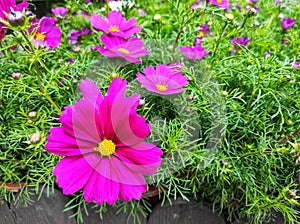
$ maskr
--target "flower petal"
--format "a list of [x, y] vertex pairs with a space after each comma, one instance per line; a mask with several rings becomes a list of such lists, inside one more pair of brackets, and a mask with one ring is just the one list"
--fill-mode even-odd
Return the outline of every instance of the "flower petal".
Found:
[[56, 179], [56, 183], [57, 181], [59, 187], [63, 189], [63, 193], [66, 194], [72, 194], [76, 192], [82, 188], [87, 182], [92, 174], [96, 165], [96, 163], [92, 164], [87, 162], [86, 157], [90, 157], [95, 159], [95, 157], [99, 157], [94, 152], [93, 154], [89, 154], [85, 155], [85, 157], [81, 156], [73, 157], [68, 157], [61, 160], [55, 167], [53, 171], [53, 174], [57, 177]]

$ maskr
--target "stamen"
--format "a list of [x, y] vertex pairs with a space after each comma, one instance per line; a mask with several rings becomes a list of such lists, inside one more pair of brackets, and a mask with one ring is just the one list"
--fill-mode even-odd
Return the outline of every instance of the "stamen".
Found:
[[110, 140], [105, 139], [95, 148], [93, 149], [98, 152], [103, 156], [108, 157], [115, 153], [115, 151], [116, 145]]

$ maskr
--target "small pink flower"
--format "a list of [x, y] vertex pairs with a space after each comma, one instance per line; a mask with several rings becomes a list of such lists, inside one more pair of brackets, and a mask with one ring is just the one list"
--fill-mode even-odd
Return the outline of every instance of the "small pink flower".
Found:
[[144, 44], [141, 39], [137, 38], [134, 38], [127, 40], [122, 39], [118, 37], [113, 36], [101, 35], [101, 39], [106, 48], [102, 48], [99, 46], [94, 46], [93, 49], [95, 49], [99, 51], [99, 53], [108, 57], [119, 57], [123, 58], [128, 61], [138, 64], [141, 64], [141, 62], [138, 58], [149, 54], [150, 52], [148, 51], [149, 47], [144, 47]]
[[145, 118], [138, 115], [136, 109], [139, 103], [140, 97], [137, 93], [129, 97], [125, 97], [127, 83], [120, 78], [117, 78], [112, 81], [104, 98], [99, 89], [92, 80], [88, 78], [80, 82], [79, 86], [84, 97], [71, 106], [67, 106], [60, 117], [61, 127], [55, 127], [50, 129], [50, 134], [47, 138], [48, 142], [44, 148], [50, 152], [63, 157], [54, 168], [53, 173], [56, 177], [56, 181], [63, 190], [63, 194], [72, 194], [82, 189], [84, 198], [88, 202], [94, 201], [98, 204], [105, 202], [109, 204], [113, 204], [119, 199], [127, 202], [133, 199], [140, 200], [142, 195], [147, 189], [145, 179], [143, 175], [152, 175], [156, 173], [156, 169], [160, 166], [161, 160], [162, 150], [153, 144], [144, 141], [150, 132], [151, 126], [147, 123]]
[[229, 5], [229, 1], [227, 0], [210, 0], [209, 2], [213, 5], [217, 6], [224, 9], [229, 10], [230, 6]]
[[203, 47], [201, 46], [193, 46], [195, 47], [187, 46], [180, 46], [180, 48], [179, 48], [182, 54], [186, 57], [191, 60], [198, 60], [202, 59], [210, 53], [209, 51], [205, 51]]
[[[61, 33], [60, 29], [56, 26], [55, 25], [53, 18], [45, 17], [44, 16], [41, 20], [40, 25], [37, 30], [35, 34], [33, 42], [35, 47], [42, 46], [44, 46], [48, 48], [54, 48], [59, 46], [60, 42]], [[31, 31], [39, 24], [34, 24], [30, 29]]]
[[56, 16], [59, 18], [62, 18], [70, 11], [64, 7], [60, 7], [62, 6], [51, 9], [51, 12]]
[[188, 82], [188, 78], [182, 75], [182, 74], [178, 68], [179, 67], [170, 67], [165, 64], [158, 64], [155, 70], [153, 66], [148, 66], [143, 70], [145, 75], [141, 74], [142, 73], [137, 73], [137, 81], [139, 82], [148, 90], [159, 94], [166, 95], [178, 93], [179, 93], [185, 90], [181, 87], [185, 86]]
[[95, 14], [92, 14], [90, 20], [91, 24], [94, 28], [102, 31], [110, 35], [112, 35], [124, 38], [128, 38], [132, 36], [136, 33], [140, 32], [141, 28], [140, 26], [135, 26], [136, 22], [136, 18], [132, 18], [127, 21], [126, 18], [122, 17], [122, 16], [121, 12], [113, 11], [112, 11], [107, 15], [107, 19], [103, 19], [103, 18]]

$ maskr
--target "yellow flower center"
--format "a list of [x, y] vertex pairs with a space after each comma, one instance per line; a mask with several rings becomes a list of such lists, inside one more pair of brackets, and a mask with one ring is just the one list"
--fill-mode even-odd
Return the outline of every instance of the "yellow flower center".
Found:
[[160, 82], [159, 81], [156, 85], [157, 90], [161, 92], [163, 92], [167, 91], [168, 87], [168, 85], [164, 84], [163, 84]]
[[200, 31], [199, 30], [198, 36], [200, 37], [204, 37], [204, 32]]
[[110, 26], [108, 30], [111, 32], [120, 32], [120, 30], [118, 26], [114, 25], [115, 26]]
[[46, 35], [42, 33], [37, 33], [35, 37], [36, 37], [37, 41], [38, 40], [44, 41], [46, 37]]
[[115, 153], [115, 151], [116, 145], [110, 140], [105, 139], [98, 145], [99, 146], [93, 149], [98, 152], [103, 156], [109, 157], [111, 155]]
[[118, 51], [121, 52], [125, 54], [129, 54], [130, 53], [129, 50], [128, 50], [124, 48], [118, 48]]
[[217, 0], [217, 3], [222, 3], [222, 0]]

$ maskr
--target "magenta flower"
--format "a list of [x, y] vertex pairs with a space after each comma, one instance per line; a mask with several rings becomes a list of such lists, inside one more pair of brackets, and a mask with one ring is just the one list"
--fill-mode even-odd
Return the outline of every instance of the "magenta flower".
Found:
[[91, 31], [90, 29], [85, 27], [86, 28], [84, 28], [80, 30], [71, 30], [69, 33], [68, 38], [68, 42], [72, 45], [78, 45], [80, 44], [79, 39], [80, 41], [80, 37], [91, 34], [92, 33], [92, 29]]
[[283, 30], [286, 30], [291, 28], [296, 24], [296, 20], [293, 18], [284, 18], [282, 21], [281, 25]]
[[95, 49], [99, 51], [99, 53], [108, 57], [121, 57], [128, 61], [138, 64], [141, 64], [141, 62], [138, 58], [149, 54], [150, 52], [148, 51], [149, 47], [144, 47], [144, 43], [138, 38], [134, 38], [127, 40], [122, 39], [118, 37], [113, 36], [101, 35], [101, 39], [106, 48], [105, 49], [100, 47], [101, 46], [94, 46], [93, 49]]
[[227, 10], [229, 10], [230, 6], [229, 5], [229, 1], [227, 0], [210, 0], [209, 3], [211, 3], [211, 4]]
[[[0, 18], [6, 21], [7, 21], [6, 14], [18, 12], [22, 12], [23, 10], [23, 9], [27, 8], [29, 4], [24, 0], [23, 1], [22, 3], [16, 4], [16, 1], [14, 0], [0, 0]], [[0, 42], [6, 34], [7, 28], [5, 28], [4, 24], [0, 22]]]
[[188, 78], [182, 75], [182, 74], [178, 68], [179, 67], [173, 67], [175, 68], [170, 67], [165, 64], [158, 64], [155, 70], [153, 66], [148, 66], [143, 70], [145, 75], [141, 74], [142, 73], [137, 73], [137, 81], [141, 83], [146, 89], [152, 92], [155, 92], [159, 94], [166, 95], [178, 93], [179, 93], [185, 90], [181, 87], [185, 86], [188, 82]]
[[211, 52], [209, 51], [205, 51], [203, 47], [201, 46], [193, 46], [195, 47], [187, 46], [180, 46], [180, 48], [179, 49], [184, 56], [191, 60], [199, 60], [203, 58], [209, 54]]
[[60, 7], [62, 6], [51, 9], [51, 12], [56, 16], [59, 18], [62, 18], [70, 11], [64, 7]]
[[135, 26], [136, 22], [136, 18], [132, 18], [127, 21], [126, 18], [122, 17], [122, 16], [121, 12], [114, 11], [110, 11], [107, 16], [107, 20], [106, 20], [99, 16], [95, 14], [92, 14], [90, 18], [90, 22], [93, 27], [98, 30], [100, 30], [110, 35], [112, 35], [124, 38], [128, 38], [132, 36], [136, 33], [140, 32], [141, 28], [140, 26]]
[[112, 205], [118, 199], [125, 201], [129, 201], [132, 199], [141, 200], [141, 194], [146, 191], [146, 182], [143, 175], [151, 175], [156, 173], [156, 169], [160, 166], [162, 152], [160, 148], [150, 143], [142, 141], [149, 135], [151, 127], [146, 122], [145, 118], [139, 116], [136, 111], [139, 102], [140, 96], [135, 94], [127, 98], [125, 94], [127, 84], [120, 77], [113, 80], [108, 89], [106, 96], [104, 98], [100, 91], [93, 81], [88, 78], [79, 84], [84, 98], [77, 102], [72, 106], [67, 106], [60, 117], [61, 127], [55, 127], [50, 129], [50, 134], [47, 138], [48, 142], [45, 147], [48, 151], [60, 156], [66, 156], [54, 167], [53, 174], [57, 177], [56, 181], [63, 190], [63, 194], [72, 194], [82, 189], [85, 200], [88, 202], [94, 201], [99, 204], [106, 202]]
[[[54, 48], [59, 46], [60, 42], [61, 33], [60, 29], [56, 26], [55, 26], [53, 18], [45, 17], [44, 16], [41, 20], [40, 25], [37, 30], [35, 34], [33, 42], [35, 47], [42, 46], [44, 46], [48, 48]], [[35, 24], [29, 29], [32, 30], [39, 24]]]

